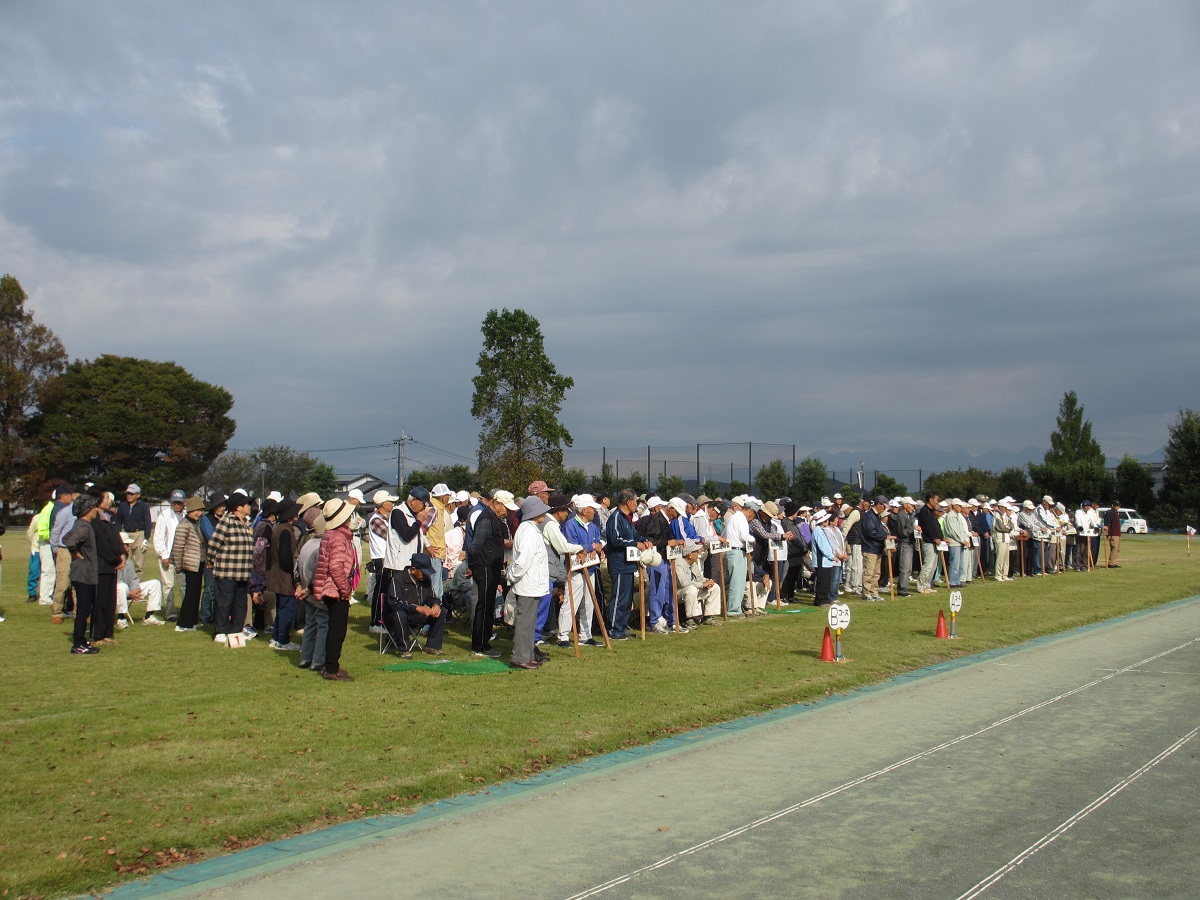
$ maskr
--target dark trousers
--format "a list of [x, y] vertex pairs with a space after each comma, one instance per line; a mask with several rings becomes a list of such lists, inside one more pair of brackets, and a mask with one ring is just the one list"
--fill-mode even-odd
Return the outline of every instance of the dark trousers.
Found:
[[819, 606], [834, 602], [829, 599], [831, 580], [833, 569], [826, 567], [820, 567], [815, 570], [815, 604]]
[[116, 610], [116, 575], [112, 573], [98, 574], [98, 579], [93, 607], [91, 635], [93, 641], [113, 638]]
[[282, 644], [290, 644], [290, 637], [296, 613], [297, 602], [294, 596], [290, 594], [277, 594], [275, 619], [273, 625], [273, 634], [276, 642]]
[[406, 605], [396, 610], [396, 616], [394, 620], [398, 625], [401, 637], [406, 645], [410, 643], [413, 636], [418, 634], [428, 624], [429, 629], [425, 642], [425, 646], [432, 650], [442, 649], [443, 638], [450, 609], [444, 605], [440, 606], [440, 615], [435, 618], [416, 612], [414, 607]]
[[215, 597], [214, 580], [211, 568], [203, 567], [203, 586], [200, 606], [199, 621], [204, 624], [212, 624], [214, 615]]
[[613, 596], [609, 609], [610, 620], [606, 623], [610, 634], [624, 634], [628, 627], [632, 607], [633, 587], [633, 573], [614, 572], [610, 569]]
[[382, 612], [382, 600], [385, 584], [383, 561], [379, 559], [372, 559], [367, 564], [367, 570], [373, 574], [372, 589], [369, 599], [371, 614], [371, 626], [380, 625], [383, 619]]
[[91, 615], [96, 595], [96, 585], [72, 582], [76, 601], [73, 637], [73, 646], [77, 647], [88, 645], [87, 632], [88, 620]]
[[227, 634], [241, 632], [245, 625], [248, 581], [223, 578], [214, 578], [214, 599], [215, 603], [214, 634]]
[[477, 566], [472, 569], [474, 579], [478, 590], [475, 613], [472, 622], [472, 652], [482, 652], [490, 648], [495, 615], [494, 611], [500, 578], [500, 566], [498, 563], [490, 566]]
[[336, 674], [340, 669], [340, 656], [348, 628], [349, 602], [333, 598], [322, 598], [329, 613], [329, 620], [325, 651], [325, 671], [330, 674]]
[[203, 571], [193, 572], [183, 570], [184, 588], [184, 595], [176, 627], [190, 628], [198, 625], [200, 600], [204, 585], [204, 578]]

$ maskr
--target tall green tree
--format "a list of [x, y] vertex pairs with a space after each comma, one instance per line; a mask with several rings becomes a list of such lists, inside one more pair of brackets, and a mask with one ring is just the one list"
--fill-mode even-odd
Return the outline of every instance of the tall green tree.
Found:
[[882, 495], [891, 498], [907, 494], [907, 486], [899, 482], [884, 472], [879, 472], [870, 491], [871, 497]]
[[314, 456], [285, 445], [274, 444], [260, 447], [248, 452], [234, 451], [223, 453], [210, 464], [204, 475], [204, 483], [208, 488], [226, 494], [237, 488], [241, 488], [254, 494], [264, 496], [271, 491], [278, 491], [286, 497], [294, 498], [307, 491], [306, 482], [310, 474], [320, 462]]
[[75, 481], [90, 480], [106, 484], [118, 492], [127, 482], [136, 481], [148, 497], [163, 496], [175, 487], [190, 491], [199, 486], [210, 463], [223, 451], [236, 426], [228, 414], [234, 400], [226, 389], [198, 380], [177, 364], [103, 354], [93, 361], [72, 361], [61, 375], [47, 382], [39, 412], [30, 420], [31, 434], [45, 468]]
[[[1122, 506], [1136, 509], [1145, 516], [1154, 511], [1154, 479], [1148, 467], [1126, 453], [1116, 468], [1113, 484], [1116, 499], [1120, 500]], [[1112, 499], [1112, 495], [1101, 498], [1107, 501]]]
[[711, 499], [717, 499], [720, 495], [720, 490], [719, 485], [714, 479], [706, 479], [701, 487], [700, 493], [705, 496]]
[[657, 479], [656, 488], [656, 493], [664, 499], [668, 499], [684, 492], [686, 488], [685, 481], [682, 476], [676, 475], [664, 475], [660, 474]]
[[546, 354], [540, 322], [522, 309], [489, 310], [482, 323], [483, 346], [477, 360], [479, 374], [473, 378], [472, 416], [480, 421], [479, 475], [484, 484], [520, 492], [533, 480], [540, 478], [552, 483], [561, 476], [564, 446], [572, 446], [572, 435], [558, 420], [566, 392], [574, 385], [573, 378], [561, 375]]
[[334, 468], [328, 463], [322, 461], [313, 466], [304, 478], [303, 485], [303, 492], [314, 492], [324, 499], [328, 499], [338, 492], [339, 485]]
[[1056, 420], [1056, 430], [1050, 434], [1051, 448], [1046, 453], [1042, 464], [1029, 463], [1030, 475], [1036, 487], [1068, 505], [1078, 504], [1082, 499], [1100, 497], [1111, 483], [1100, 444], [1092, 437], [1092, 424], [1084, 418], [1084, 408], [1073, 390], [1064, 394]]
[[786, 467], [781, 459], [775, 459], [760, 469], [756, 477], [755, 482], [760, 497], [765, 500], [778, 498], [787, 495], [790, 487], [790, 479]]
[[0, 278], [0, 497], [2, 501], [0, 520], [7, 524], [11, 499], [33, 502], [38, 483], [44, 479], [42, 468], [36, 465], [27, 442], [27, 427], [30, 416], [37, 409], [46, 384], [65, 370], [67, 355], [61, 342], [48, 327], [37, 323], [25, 306], [27, 296], [16, 278], [7, 274]]
[[924, 490], [935, 492], [944, 499], [954, 497], [965, 500], [981, 494], [993, 497], [998, 496], [998, 478], [993, 472], [972, 467], [965, 470], [949, 470], [928, 476], [924, 483]]
[[997, 482], [994, 496], [999, 497], [1010, 496], [1019, 501], [1030, 497], [1032, 492], [1025, 471], [1022, 467], [1012, 466], [1001, 471], [997, 477]]
[[791, 487], [791, 496], [801, 504], [814, 505], [829, 489], [829, 477], [827, 468], [821, 460], [814, 457], [807, 457], [797, 463]]
[[[1196, 525], [1200, 516], [1200, 412], [1190, 409], [1184, 409], [1179, 412], [1176, 422], [1168, 428], [1168, 438], [1164, 455], [1165, 468], [1164, 483], [1160, 499], [1177, 512], [1180, 522]], [[1122, 503], [1127, 499], [1121, 496]]]

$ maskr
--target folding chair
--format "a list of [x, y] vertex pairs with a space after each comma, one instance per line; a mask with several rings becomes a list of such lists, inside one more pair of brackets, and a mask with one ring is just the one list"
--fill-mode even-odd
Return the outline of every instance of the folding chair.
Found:
[[406, 619], [393, 605], [393, 596], [390, 592], [383, 599], [381, 611], [383, 618], [384, 632], [379, 635], [380, 656], [386, 654], [388, 650], [394, 648], [399, 655], [409, 654], [420, 649], [417, 636], [412, 630]]

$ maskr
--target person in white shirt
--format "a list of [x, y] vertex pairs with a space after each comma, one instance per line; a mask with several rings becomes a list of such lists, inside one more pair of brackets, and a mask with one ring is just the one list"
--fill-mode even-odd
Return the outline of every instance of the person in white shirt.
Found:
[[370, 558], [367, 568], [370, 576], [367, 594], [371, 617], [370, 632], [376, 634], [384, 633], [382, 598], [385, 587], [383, 570], [389, 542], [390, 517], [398, 496], [380, 488], [373, 495], [371, 500], [376, 510], [368, 517], [367, 526], [368, 549]]
[[744, 494], [730, 500], [730, 508], [727, 514], [723, 536], [731, 550], [725, 556], [727, 579], [727, 615], [732, 616], [743, 616], [743, 596], [747, 586], [747, 567], [746, 552], [750, 545], [751, 538], [748, 521], [743, 504], [747, 499]]
[[549, 583], [547, 546], [540, 526], [551, 508], [537, 496], [525, 498], [521, 506], [521, 522], [513, 538], [512, 557], [508, 570], [511, 602], [514, 606], [514, 626], [513, 648], [510, 663], [514, 668], [535, 669], [541, 665], [535, 643], [536, 624], [539, 602]]
[[1080, 509], [1074, 513], [1079, 544], [1077, 553], [1080, 570], [1089, 570], [1094, 569], [1099, 552], [1099, 543], [1100, 517], [1091, 499], [1084, 499]]
[[175, 572], [171, 564], [170, 559], [176, 528], [185, 515], [184, 508], [187, 498], [182, 490], [176, 489], [170, 495], [170, 508], [165, 510], [160, 509], [155, 524], [153, 542], [160, 564], [160, 576], [166, 621], [175, 621], [177, 617], [177, 610], [174, 598]]

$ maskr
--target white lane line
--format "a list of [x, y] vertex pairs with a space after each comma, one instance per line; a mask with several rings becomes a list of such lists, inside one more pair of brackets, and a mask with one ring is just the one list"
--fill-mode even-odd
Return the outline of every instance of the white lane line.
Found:
[[1073, 815], [989, 876], [958, 897], [957, 900], [969, 900], [979, 896], [1036, 853], [1048, 846], [1094, 811], [1104, 805], [1152, 768], [1169, 757], [1200, 732], [1200, 725], [1161, 753]]
[[996, 721], [974, 732], [956, 737], [817, 795], [675, 853], [655, 862], [570, 896], [567, 900], [579, 900], [597, 895], [625, 883], [642, 874], [665, 867], [681, 859], [743, 834], [834, 796], [985, 733], [1093, 687], [1200, 641], [1199, 637], [1125, 667]]

